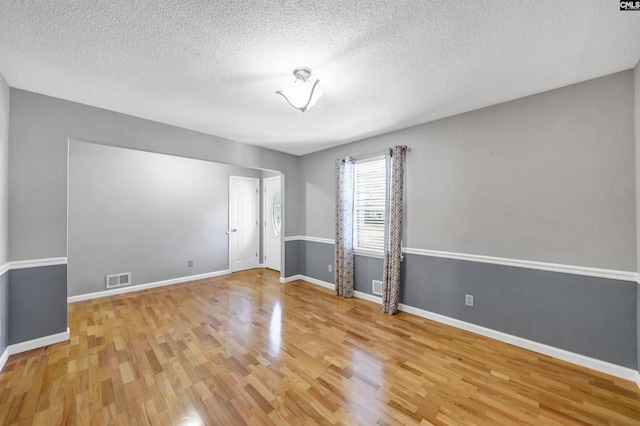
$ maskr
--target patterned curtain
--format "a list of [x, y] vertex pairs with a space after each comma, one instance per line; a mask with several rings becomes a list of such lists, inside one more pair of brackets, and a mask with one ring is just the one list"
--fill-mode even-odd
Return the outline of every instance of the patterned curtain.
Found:
[[354, 253], [353, 246], [353, 220], [354, 198], [354, 168], [355, 160], [351, 157], [345, 157], [345, 159], [336, 159], [336, 189], [335, 226], [336, 233], [335, 240], [334, 273], [335, 290], [337, 295], [350, 299], [354, 295], [353, 264]]
[[400, 291], [401, 254], [402, 231], [402, 202], [406, 146], [396, 146], [392, 148], [388, 148], [385, 153], [386, 167], [386, 192], [385, 215], [385, 235], [383, 269], [383, 312], [394, 315], [398, 310]]

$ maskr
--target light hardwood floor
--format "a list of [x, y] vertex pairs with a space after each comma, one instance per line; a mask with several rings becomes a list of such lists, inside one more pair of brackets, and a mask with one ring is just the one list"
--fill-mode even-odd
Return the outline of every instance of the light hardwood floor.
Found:
[[12, 356], [0, 376], [0, 423], [5, 425], [110, 424], [204, 425], [281, 424], [420, 424], [425, 425], [598, 424], [640, 425], [640, 391], [633, 383], [404, 313], [389, 316], [382, 313], [379, 305], [358, 299], [342, 300], [328, 290], [303, 282], [280, 284], [276, 273], [266, 270], [253, 270], [201, 281], [71, 304], [68, 309], [71, 341]]

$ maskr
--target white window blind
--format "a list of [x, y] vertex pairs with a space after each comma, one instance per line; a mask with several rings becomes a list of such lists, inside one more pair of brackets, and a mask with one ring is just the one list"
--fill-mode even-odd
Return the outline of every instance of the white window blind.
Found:
[[354, 199], [354, 248], [382, 252], [384, 248], [385, 199], [385, 158], [376, 158], [372, 160], [356, 161], [355, 166]]

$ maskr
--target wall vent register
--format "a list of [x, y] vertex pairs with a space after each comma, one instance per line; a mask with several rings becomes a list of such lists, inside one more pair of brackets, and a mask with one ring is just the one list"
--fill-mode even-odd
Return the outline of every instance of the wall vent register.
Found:
[[131, 272], [126, 272], [128, 273], [124, 273], [109, 275], [107, 275], [105, 280], [106, 288], [111, 288], [125, 286], [130, 285], [131, 281]]
[[382, 281], [378, 280], [372, 280], [372, 294], [382, 296], [383, 289], [382, 288]]

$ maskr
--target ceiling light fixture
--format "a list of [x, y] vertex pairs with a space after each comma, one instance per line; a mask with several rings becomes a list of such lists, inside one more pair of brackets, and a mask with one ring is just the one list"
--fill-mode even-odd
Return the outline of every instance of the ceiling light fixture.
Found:
[[321, 90], [317, 87], [319, 80], [311, 81], [311, 70], [306, 67], [298, 67], [293, 70], [293, 75], [296, 77], [294, 83], [281, 90], [275, 91], [284, 97], [291, 106], [303, 112], [305, 112], [310, 109], [323, 94]]

